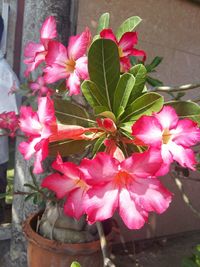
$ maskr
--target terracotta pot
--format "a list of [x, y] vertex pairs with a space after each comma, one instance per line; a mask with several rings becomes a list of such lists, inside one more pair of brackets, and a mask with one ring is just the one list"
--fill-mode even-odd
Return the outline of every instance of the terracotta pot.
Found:
[[[23, 229], [26, 237], [28, 241], [27, 254], [28, 263], [28, 267], [69, 267], [73, 261], [78, 261], [81, 265], [81, 267], [103, 267], [103, 259], [99, 240], [91, 242], [85, 243], [78, 243], [74, 244], [68, 243], [61, 243], [57, 241], [51, 240], [45, 238], [40, 235], [35, 231], [38, 218], [42, 216], [42, 212], [32, 215], [24, 222]], [[111, 240], [111, 223], [109, 222], [106, 226], [105, 232], [107, 237], [107, 241]]]

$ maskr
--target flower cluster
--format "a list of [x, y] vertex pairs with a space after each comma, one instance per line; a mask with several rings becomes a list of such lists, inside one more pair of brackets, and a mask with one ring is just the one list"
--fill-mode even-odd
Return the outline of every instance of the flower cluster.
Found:
[[[200, 141], [200, 130], [197, 123], [189, 118], [181, 119], [176, 112], [176, 103], [165, 105], [162, 96], [154, 92], [148, 91], [145, 86], [149, 67], [145, 66], [146, 56], [145, 52], [136, 48], [138, 41], [137, 33], [133, 30], [141, 20], [137, 17], [132, 17], [120, 26], [115, 35], [108, 25], [108, 18], [106, 14], [101, 17], [97, 35], [92, 39], [90, 31], [87, 27], [81, 34], [70, 37], [67, 47], [57, 41], [56, 22], [54, 17], [47, 18], [41, 28], [39, 43], [29, 42], [25, 48], [26, 77], [40, 66], [40, 75], [36, 81], [29, 81], [29, 85], [37, 99], [38, 110], [34, 110], [31, 106], [22, 106], [20, 112], [20, 128], [28, 140], [21, 142], [18, 148], [26, 160], [34, 156], [34, 174], [43, 172], [42, 161], [53, 154], [56, 158], [52, 165], [54, 171], [43, 179], [41, 186], [54, 192], [58, 199], [64, 199], [64, 209], [65, 213], [78, 219], [85, 213], [89, 223], [105, 220], [112, 217], [117, 210], [128, 229], [140, 229], [147, 220], [149, 212], [163, 213], [169, 206], [173, 195], [161, 184], [159, 177], [169, 173], [171, 164], [175, 161], [183, 167], [195, 170], [196, 159], [191, 147]], [[86, 156], [77, 163], [63, 161], [62, 157], [83, 152]], [[76, 104], [71, 96], [81, 94], [85, 100], [87, 108]], [[90, 113], [86, 112], [89, 106]], [[66, 101], [66, 91], [68, 95]]]

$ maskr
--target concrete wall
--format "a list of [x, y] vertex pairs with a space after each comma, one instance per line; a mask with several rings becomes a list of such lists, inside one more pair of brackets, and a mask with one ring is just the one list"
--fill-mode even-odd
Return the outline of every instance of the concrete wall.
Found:
[[[111, 23], [114, 30], [122, 21], [131, 16], [136, 15], [140, 16], [143, 20], [136, 30], [139, 32], [139, 44], [138, 48], [143, 49], [147, 52], [149, 63], [155, 55], [163, 56], [164, 60], [162, 64], [159, 68], [156, 76], [163, 81], [165, 85], [175, 85], [187, 83], [192, 83], [200, 81], [200, 4], [187, 0], [118, 0], [80, 0], [79, 4], [78, 25], [78, 32], [82, 31], [86, 25], [90, 27], [94, 34], [96, 29], [98, 17], [104, 12], [110, 12], [111, 16]], [[143, 238], [163, 235], [192, 230], [200, 228], [200, 219], [196, 218], [195, 216], [183, 202], [172, 178], [166, 177], [162, 179], [166, 185], [174, 194], [173, 202], [167, 212], [162, 215], [151, 215], [149, 222], [141, 231], [128, 231], [119, 220], [127, 240], [134, 238]], [[190, 197], [196, 208], [200, 210], [200, 182], [185, 181], [184, 184], [185, 190]], [[193, 176], [198, 176], [194, 173]]]

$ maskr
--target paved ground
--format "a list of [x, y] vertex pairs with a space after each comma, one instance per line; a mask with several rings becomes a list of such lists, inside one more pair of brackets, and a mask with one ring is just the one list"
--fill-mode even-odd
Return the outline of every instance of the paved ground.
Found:
[[[145, 241], [136, 242], [135, 247], [136, 254], [133, 256], [133, 244], [128, 244], [129, 255], [126, 254], [120, 245], [114, 246], [114, 250], [113, 252], [115, 256], [113, 258], [116, 264], [116, 267], [181, 267], [181, 261], [184, 256], [190, 256], [194, 248], [200, 241], [200, 231], [196, 232], [192, 232], [173, 237], [169, 237], [164, 239]], [[6, 253], [9, 249], [9, 240], [7, 241], [0, 241], [0, 267], [10, 267], [8, 253]], [[25, 266], [11, 266], [14, 267], [27, 267]], [[42, 267], [41, 265], [37, 267]]]

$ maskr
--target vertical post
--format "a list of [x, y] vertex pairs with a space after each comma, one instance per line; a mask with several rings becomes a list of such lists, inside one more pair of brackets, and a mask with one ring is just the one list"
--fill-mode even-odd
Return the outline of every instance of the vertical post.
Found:
[[1, 50], [4, 55], [6, 54], [7, 50], [7, 43], [8, 27], [8, 23], [9, 13], [10, 7], [8, 3], [5, 3], [3, 0], [2, 11], [2, 16], [4, 23], [4, 30], [1, 43]]

